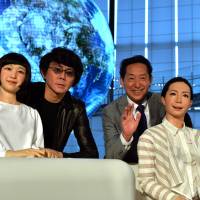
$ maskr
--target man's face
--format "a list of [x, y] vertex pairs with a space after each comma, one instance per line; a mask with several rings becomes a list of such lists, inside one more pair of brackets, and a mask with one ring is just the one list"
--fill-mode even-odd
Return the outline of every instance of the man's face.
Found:
[[47, 71], [45, 75], [44, 73], [44, 77], [46, 82], [45, 93], [47, 90], [48, 94], [49, 94], [53, 96], [58, 95], [58, 96], [61, 95], [61, 96], [65, 94], [72, 86], [74, 82], [75, 78], [74, 68], [69, 67], [62, 64], [59, 64], [55, 62], [51, 62]]
[[135, 63], [127, 66], [126, 71], [126, 73], [124, 79], [121, 79], [121, 84], [124, 88], [129, 98], [134, 102], [138, 104], [142, 102], [144, 98], [145, 98], [148, 91], [151, 83], [151, 79], [148, 73], [146, 65], [141, 63]]

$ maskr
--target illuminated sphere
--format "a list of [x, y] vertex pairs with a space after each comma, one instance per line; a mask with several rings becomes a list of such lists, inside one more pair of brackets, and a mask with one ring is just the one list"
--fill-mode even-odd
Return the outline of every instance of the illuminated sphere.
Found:
[[12, 51], [22, 53], [30, 62], [32, 66], [32, 81], [43, 81], [39, 71], [38, 64], [41, 57], [55, 47], [62, 46], [70, 49], [79, 55], [84, 65], [84, 73], [78, 85], [71, 90], [72, 94], [76, 97], [82, 99], [86, 104], [88, 114], [91, 115], [101, 105], [105, 98], [113, 76], [114, 66], [114, 46], [107, 22], [95, 3], [90, 0], [21, 0], [11, 1], [0, 0], [0, 56]]

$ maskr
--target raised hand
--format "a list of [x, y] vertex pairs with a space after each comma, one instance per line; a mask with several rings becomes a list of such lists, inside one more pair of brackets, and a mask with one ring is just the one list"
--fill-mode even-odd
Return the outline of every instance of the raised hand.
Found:
[[121, 117], [121, 121], [122, 133], [123, 137], [127, 140], [125, 141], [129, 141], [133, 135], [137, 128], [141, 117], [141, 113], [139, 111], [136, 116], [135, 118], [133, 114], [134, 105], [129, 105], [127, 106], [126, 106], [123, 113]]

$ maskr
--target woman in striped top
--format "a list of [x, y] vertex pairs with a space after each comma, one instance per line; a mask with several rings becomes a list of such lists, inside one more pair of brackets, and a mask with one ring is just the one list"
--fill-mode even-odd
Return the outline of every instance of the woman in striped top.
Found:
[[138, 179], [141, 191], [144, 195], [145, 199], [166, 200], [199, 200], [200, 190], [200, 131], [185, 126], [184, 121], [184, 116], [192, 104], [193, 94], [192, 88], [188, 81], [181, 77], [176, 77], [167, 82], [164, 87], [161, 94], [163, 103], [165, 107], [166, 113], [162, 123], [146, 130], [144, 134], [140, 138], [138, 145], [139, 169]]

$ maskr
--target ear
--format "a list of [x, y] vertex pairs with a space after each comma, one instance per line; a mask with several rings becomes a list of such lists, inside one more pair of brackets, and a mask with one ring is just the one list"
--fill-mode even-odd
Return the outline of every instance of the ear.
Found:
[[161, 101], [164, 106], [166, 105], [165, 102], [165, 101], [164, 97], [161, 97]]
[[121, 77], [120, 80], [120, 84], [124, 89], [124, 81]]

